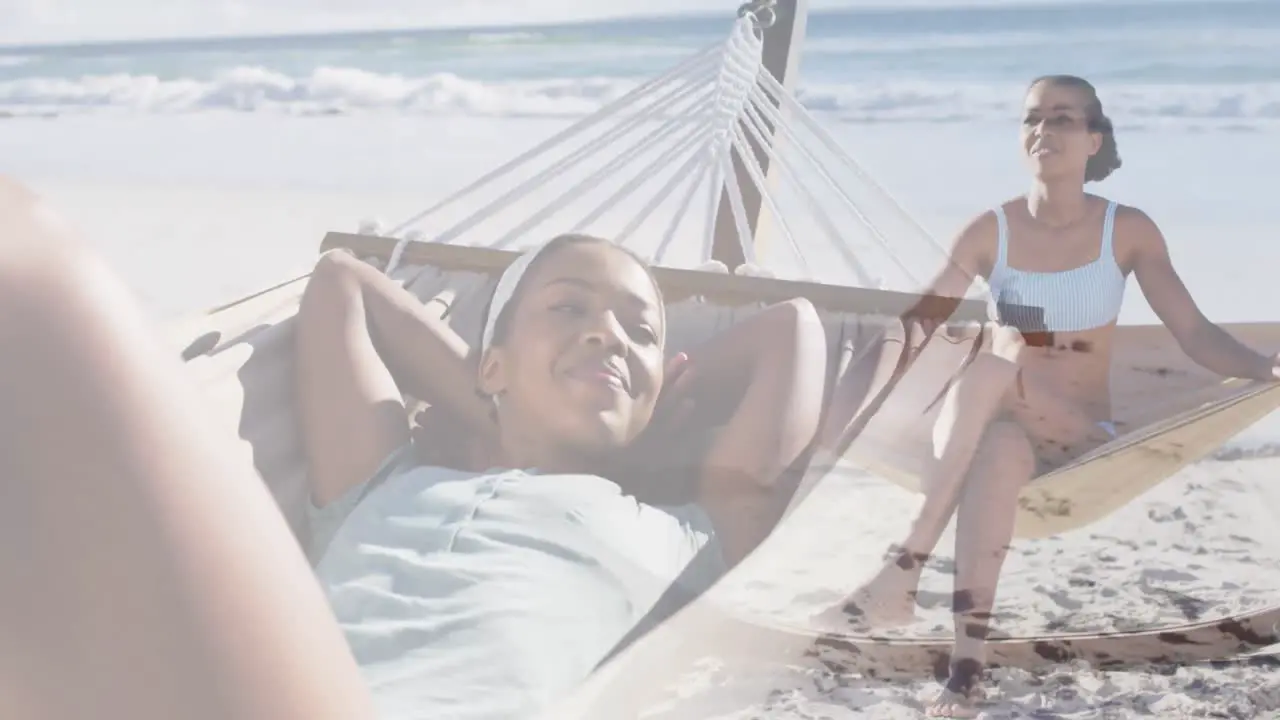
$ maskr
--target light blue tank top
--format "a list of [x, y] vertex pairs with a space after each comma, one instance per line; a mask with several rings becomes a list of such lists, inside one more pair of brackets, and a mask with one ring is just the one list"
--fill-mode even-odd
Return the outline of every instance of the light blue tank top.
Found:
[[379, 718], [401, 720], [525, 720], [570, 693], [647, 613], [677, 577], [694, 593], [706, 588], [724, 569], [706, 516], [693, 506], [662, 508], [641, 504], [604, 478], [582, 475], [542, 475], [516, 470], [473, 473], [413, 464], [408, 450], [390, 460], [373, 480], [323, 508], [312, 508], [315, 571], [377, 704]]
[[1106, 210], [1099, 255], [1093, 262], [1061, 272], [1031, 272], [1010, 267], [1007, 262], [1009, 235], [1007, 218], [1001, 206], [994, 209], [998, 224], [998, 252], [988, 282], [991, 289], [997, 319], [1002, 323], [1026, 332], [1076, 332], [1105, 326], [1115, 321], [1119, 314], [1124, 297], [1126, 278], [1116, 261], [1113, 246], [1114, 221], [1117, 204], [1111, 200]]

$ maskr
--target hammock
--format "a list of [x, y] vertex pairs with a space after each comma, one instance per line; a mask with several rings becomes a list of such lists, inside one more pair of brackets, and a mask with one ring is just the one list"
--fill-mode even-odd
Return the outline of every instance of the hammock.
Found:
[[[618, 649], [617, 661], [606, 664], [571, 703], [547, 716], [563, 720], [624, 716], [618, 709], [643, 707], [671, 678], [668, 672], [706, 657], [818, 668], [873, 677], [920, 677], [946, 665], [951, 644], [947, 639], [909, 639], [817, 631], [802, 627], [784, 627], [714, 605], [705, 598], [682, 596], [678, 582], [658, 615]], [[188, 358], [187, 367], [205, 390], [213, 412], [238, 431], [241, 450], [264, 478], [298, 538], [307, 538], [305, 461], [294, 415], [293, 318], [307, 278], [302, 277], [239, 300], [173, 329], [173, 341]], [[1082, 658], [1101, 668], [1237, 657], [1280, 642], [1280, 605], [1218, 620], [1107, 634], [994, 635], [988, 650], [992, 664], [1031, 669]], [[424, 300], [446, 292], [456, 296], [451, 321], [459, 333], [478, 333], [480, 315], [495, 276], [490, 273], [455, 266], [465, 249], [426, 245], [405, 251], [405, 264], [393, 275]], [[728, 326], [757, 308], [754, 302], [733, 305], [726, 301], [686, 296], [671, 303], [669, 338], [674, 353]], [[829, 311], [824, 315], [829, 335], [841, 338], [833, 351], [893, 344], [879, 317]], [[786, 295], [792, 288], [759, 278], [735, 278], [739, 294]], [[666, 291], [680, 291], [683, 275], [660, 273]], [[818, 459], [805, 484], [813, 484], [830, 465]], [[864, 366], [857, 358], [847, 358], [838, 370], [846, 374]], [[1149, 339], [1159, 339], [1157, 328], [1136, 328]], [[381, 257], [390, 254], [393, 242], [381, 241]], [[1237, 328], [1278, 334], [1276, 329], [1256, 326]], [[432, 260], [430, 265], [417, 264], [422, 257]], [[360, 244], [371, 251], [378, 243]]]
[[[1280, 407], [1280, 383], [1215, 378], [1183, 358], [1175, 340], [1162, 328], [1118, 327], [1113, 374], [1113, 413], [1122, 432], [1117, 439], [1033, 480], [1020, 493], [1014, 537], [1041, 538], [1062, 534], [1100, 520], [1192, 463], [1217, 450], [1238, 433]], [[939, 409], [934, 401], [944, 383], [971, 353], [970, 343], [929, 342], [906, 373], [895, 375], [898, 355], [905, 339], [898, 328], [892, 328], [896, 341], [869, 350], [867, 360], [852, 371], [864, 375], [869, 397], [888, 391], [889, 397], [869, 419], [855, 443], [844, 454], [843, 461], [872, 472], [908, 490], [918, 492], [925, 463], [931, 458], [929, 433]], [[1238, 337], [1259, 337], [1259, 346], [1273, 346], [1280, 329], [1272, 325], [1227, 326]]]
[[[823, 315], [838, 381], [865, 381], [864, 406], [834, 452], [812, 464], [796, 497], [842, 465], [869, 468], [910, 487], [912, 452], [885, 441], [903, 421], [923, 425], [921, 413], [973, 355], [974, 347], [934, 341], [910, 360], [894, 340], [898, 318], [947, 255], [839, 146], [762, 65], [761, 18], [749, 10], [740, 15], [727, 42], [703, 51], [383, 235], [370, 225], [355, 234], [329, 232], [320, 249], [346, 248], [377, 265], [424, 300], [445, 292], [454, 299], [448, 320], [463, 338], [478, 338], [481, 313], [497, 276], [521, 248], [564, 232], [587, 232], [611, 238], [651, 260], [668, 303], [669, 353], [679, 352], [773, 302], [800, 296], [810, 299]], [[1124, 438], [1038, 481], [1025, 495], [1018, 528], [1031, 536], [1058, 533], [1100, 518], [1197, 459], [1280, 404], [1276, 386], [1222, 383], [1185, 360], [1163, 327], [1119, 327], [1115, 363], [1118, 421], [1131, 430]], [[171, 336], [219, 417], [238, 430], [241, 448], [265, 480], [298, 538], [307, 538], [305, 465], [294, 411], [293, 320], [306, 281], [305, 275], [174, 325]], [[847, 668], [930, 671], [950, 643], [825, 634], [742, 619], [700, 600], [676, 597], [655, 621], [657, 629], [621, 651], [624, 656], [659, 659], [675, 643], [715, 651], [727, 637], [744, 655], [777, 658], [835, 648]], [[992, 657], [1026, 667], [1076, 656], [1124, 663], [1228, 657], [1279, 642], [1280, 611], [1274, 608], [1210, 624], [1104, 636], [1007, 637], [995, 643]], [[1240, 338], [1264, 346], [1280, 345], [1280, 324], [1226, 327]], [[967, 298], [951, 319], [958, 322], [986, 319], [986, 303]], [[725, 236], [734, 240], [741, 260], [732, 270], [712, 252]], [[594, 692], [608, 686], [614, 662], [593, 680]], [[426, 407], [409, 399], [410, 419]]]

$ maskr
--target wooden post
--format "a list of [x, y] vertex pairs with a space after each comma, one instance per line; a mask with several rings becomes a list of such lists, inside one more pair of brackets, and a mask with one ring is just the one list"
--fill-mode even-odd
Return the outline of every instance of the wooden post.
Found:
[[[763, 65], [788, 91], [793, 91], [798, 75], [807, 15], [808, 0], [775, 0], [776, 23], [763, 31]], [[725, 263], [731, 271], [744, 263], [745, 259], [738, 236], [727, 184], [722, 190], [715, 223], [712, 251], [712, 258]], [[761, 194], [748, 173], [743, 160], [735, 146], [731, 160], [740, 190], [753, 242], [758, 248], [762, 235], [759, 231], [762, 207]], [[771, 175], [768, 155], [743, 128], [767, 182]], [[771, 140], [775, 128], [766, 120], [764, 137]]]

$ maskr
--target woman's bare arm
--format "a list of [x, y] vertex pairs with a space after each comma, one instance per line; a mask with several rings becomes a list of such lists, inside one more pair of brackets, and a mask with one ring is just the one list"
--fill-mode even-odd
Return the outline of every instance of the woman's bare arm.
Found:
[[322, 260], [341, 264], [360, 284], [374, 342], [382, 359], [403, 391], [430, 404], [440, 406], [465, 422], [473, 432], [489, 432], [492, 426], [489, 404], [476, 394], [475, 369], [469, 359], [470, 347], [443, 318], [451, 298], [432, 299], [425, 303], [388, 276], [346, 252], [326, 253]]
[[[320, 257], [300, 303], [297, 339], [297, 401], [313, 502], [322, 507], [369, 479], [385, 460], [411, 440], [404, 398], [406, 392], [435, 406], [452, 420], [444, 425], [463, 438], [485, 438], [489, 416], [483, 400], [476, 395], [466, 345], [443, 319], [446, 302], [430, 301], [425, 304], [393, 280], [347, 253], [335, 250]], [[423, 447], [457, 445], [447, 439], [433, 437]]]
[[1133, 268], [1137, 280], [1152, 309], [1171, 332], [1184, 352], [1196, 363], [1223, 376], [1254, 379], [1276, 379], [1276, 359], [1259, 353], [1241, 343], [1206, 317], [1199, 308], [1173, 266], [1165, 239], [1157, 226], [1145, 213], [1126, 207], [1122, 230], [1133, 243]]
[[778, 480], [814, 441], [820, 421], [827, 376], [827, 340], [818, 314], [807, 300], [799, 299], [771, 306], [690, 353], [695, 396], [739, 398], [733, 413], [712, 443], [703, 465], [699, 496], [717, 530], [726, 560], [733, 564], [750, 552], [768, 533], [776, 520]]
[[937, 273], [918, 301], [904, 315], [904, 321], [920, 322], [926, 324], [929, 331], [943, 323], [953, 314], [968, 291], [975, 277], [983, 275], [988, 271], [990, 247], [998, 232], [995, 214], [987, 211], [972, 220], [954, 239], [944, 267]]

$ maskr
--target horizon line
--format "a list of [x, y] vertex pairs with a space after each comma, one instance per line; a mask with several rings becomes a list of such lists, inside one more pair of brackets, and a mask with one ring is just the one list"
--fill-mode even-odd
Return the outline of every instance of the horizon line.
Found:
[[[640, 12], [593, 16], [579, 19], [546, 20], [501, 24], [446, 24], [387, 27], [370, 26], [340, 29], [281, 32], [277, 31], [212, 33], [203, 35], [180, 34], [59, 41], [0, 43], [0, 54], [45, 50], [109, 48], [163, 44], [228, 43], [257, 40], [301, 40], [340, 36], [358, 37], [402, 33], [519, 31], [533, 29], [572, 28], [613, 25], [635, 22], [651, 21], [731, 19], [732, 13], [706, 10], [684, 12], [648, 13]], [[1105, 4], [1110, 7], [1205, 3], [1209, 0], [1028, 0], [1010, 5], [999, 0], [953, 0], [944, 4], [905, 3], [900, 0], [871, 0], [871, 4], [822, 7], [809, 10], [809, 15], [873, 15], [891, 13], [947, 12], [997, 9], [1019, 11], [1033, 11], [1056, 7]], [[1216, 5], [1256, 4], [1260, 0], [1214, 0]]]

